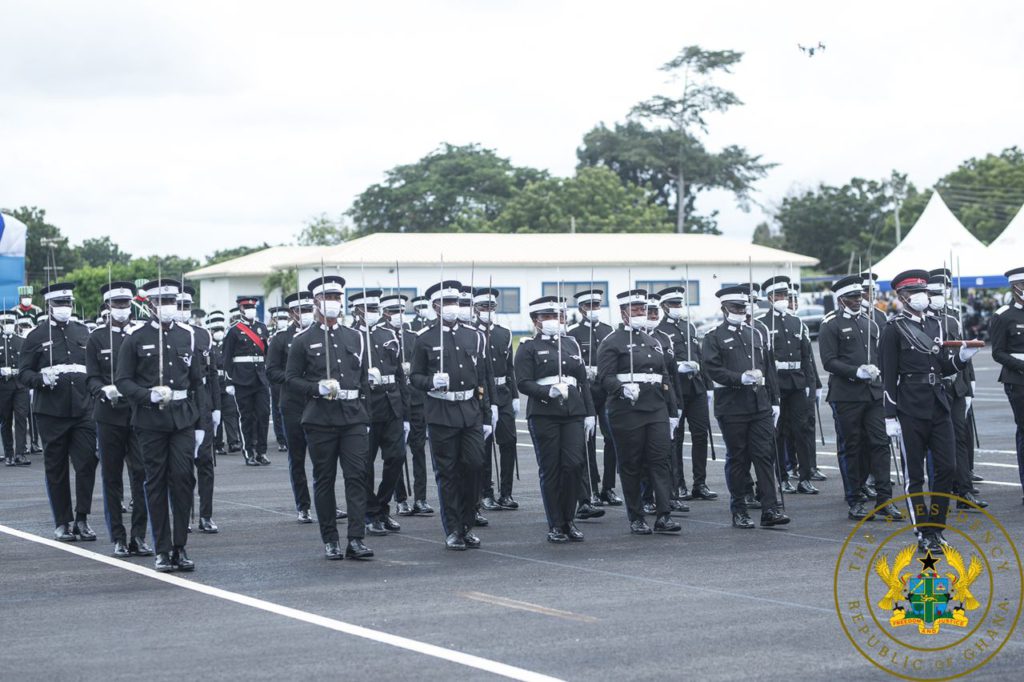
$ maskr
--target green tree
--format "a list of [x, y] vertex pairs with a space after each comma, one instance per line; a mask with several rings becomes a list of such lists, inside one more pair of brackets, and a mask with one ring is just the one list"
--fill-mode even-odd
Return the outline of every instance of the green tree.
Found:
[[298, 274], [296, 267], [287, 269], [277, 270], [265, 278], [263, 282], [264, 295], [267, 296], [276, 289], [280, 289], [282, 300], [289, 295], [298, 291], [298, 284], [297, 280]]
[[510, 161], [476, 144], [457, 146], [445, 144], [413, 164], [398, 166], [388, 171], [384, 182], [372, 185], [357, 197], [347, 214], [354, 222], [357, 236], [378, 232], [443, 232], [480, 231], [488, 229], [517, 189], [525, 187], [527, 183], [547, 177], [543, 171], [513, 166]]
[[307, 221], [301, 232], [297, 236], [298, 245], [309, 246], [332, 246], [337, 245], [345, 241], [349, 231], [342, 220], [335, 221], [329, 218], [325, 212]]
[[109, 236], [97, 238], [89, 238], [84, 240], [77, 250], [83, 264], [93, 266], [104, 266], [108, 263], [128, 263], [131, 259], [131, 254], [121, 251], [119, 246], [111, 240]]
[[[138, 279], [152, 280], [157, 278], [158, 271], [164, 278], [182, 279], [184, 273], [199, 268], [199, 262], [191, 258], [182, 258], [175, 256], [150, 256], [143, 258], [136, 258], [127, 263], [117, 263], [110, 266], [109, 277], [113, 280], [120, 280], [133, 282]], [[76, 283], [75, 293], [76, 307], [80, 307], [88, 319], [97, 316], [102, 301], [99, 289], [108, 282], [108, 268], [105, 264], [95, 266], [85, 265], [67, 273], [67, 279]], [[199, 286], [197, 282], [185, 282], [195, 287], [198, 295]]]
[[981, 158], [971, 158], [960, 164], [957, 169], [941, 178], [934, 187], [963, 225], [984, 243], [991, 243], [1001, 232], [1024, 204], [1024, 152], [1016, 146], [1004, 150], [998, 154], [988, 154]]
[[785, 237], [777, 230], [773, 230], [768, 222], [761, 222], [755, 228], [752, 238], [752, 243], [758, 245], [781, 249], [785, 247]]
[[514, 195], [493, 223], [494, 230], [502, 232], [568, 232], [572, 227], [581, 232], [646, 232], [671, 230], [670, 226], [665, 224], [661, 210], [650, 203], [644, 190], [631, 183], [622, 183], [614, 172], [605, 168], [581, 168], [573, 178], [548, 178], [531, 183]]
[[244, 245], [226, 249], [217, 250], [206, 258], [205, 266], [212, 265], [260, 251], [271, 247], [265, 241], [262, 245], [252, 246], [248, 246]]
[[[34, 286], [37, 293], [49, 281], [67, 278], [67, 274], [78, 267], [81, 263], [80, 255], [68, 242], [58, 227], [47, 222], [45, 209], [24, 206], [14, 210], [3, 210], [27, 225], [25, 274], [27, 283]], [[41, 242], [45, 239], [57, 242], [52, 249], [52, 255], [56, 270], [48, 270], [47, 265], [51, 250]]]

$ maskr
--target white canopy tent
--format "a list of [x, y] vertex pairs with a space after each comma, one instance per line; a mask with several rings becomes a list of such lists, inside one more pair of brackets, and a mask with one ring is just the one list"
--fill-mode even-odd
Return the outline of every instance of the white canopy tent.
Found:
[[993, 269], [1000, 273], [1016, 268], [1024, 266], [1024, 206], [1022, 206], [1014, 217], [1003, 231], [987, 248], [989, 260], [993, 265]]
[[960, 223], [941, 198], [937, 191], [933, 193], [922, 214], [903, 240], [884, 258], [873, 266], [873, 271], [878, 274], [880, 286], [885, 289], [893, 277], [903, 271], [914, 268], [933, 269], [945, 266], [963, 278], [963, 286], [992, 286], [998, 283], [989, 281], [994, 277], [1001, 276], [1003, 271], [993, 263], [989, 250]]

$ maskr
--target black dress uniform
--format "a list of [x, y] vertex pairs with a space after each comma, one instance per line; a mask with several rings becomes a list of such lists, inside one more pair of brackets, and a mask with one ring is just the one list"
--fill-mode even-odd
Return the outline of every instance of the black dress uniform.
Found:
[[223, 342], [226, 335], [226, 324], [223, 313], [211, 313], [207, 318], [207, 325], [213, 339], [213, 345], [211, 349], [211, 356], [216, 367], [220, 385], [221, 397], [222, 420], [217, 430], [214, 443], [216, 454], [225, 454], [243, 451], [242, 440], [241, 421], [237, 402], [234, 395], [229, 393], [224, 364]]
[[[584, 536], [575, 526], [573, 522], [586, 449], [585, 419], [589, 421], [589, 431], [596, 427], [595, 412], [581, 350], [574, 338], [566, 335], [559, 341], [558, 334], [550, 335], [539, 332], [534, 336], [521, 339], [515, 354], [514, 365], [519, 391], [528, 396], [527, 417], [537, 459], [542, 498], [549, 529], [548, 540], [553, 542], [582, 541]], [[563, 305], [556, 297], [548, 296], [530, 302], [530, 313], [555, 312]], [[551, 396], [560, 381], [567, 395]]]
[[[616, 506], [621, 505], [622, 501], [614, 490], [615, 486], [617, 461], [614, 443], [610, 433], [606, 410], [606, 393], [597, 380], [597, 351], [602, 340], [612, 333], [613, 329], [610, 325], [593, 318], [590, 314], [585, 314], [581, 322], [569, 326], [567, 334], [575, 339], [580, 347], [587, 368], [588, 380], [597, 415], [598, 424], [603, 438], [603, 469], [598, 473], [596, 433], [591, 434], [587, 441], [587, 468], [590, 479], [583, 482], [588, 486], [585, 498], [589, 499], [600, 490], [597, 501]], [[585, 303], [598, 304], [603, 300], [604, 291], [595, 289], [576, 293], [574, 296], [578, 306]]]
[[[271, 461], [266, 457], [270, 410], [269, 384], [265, 369], [265, 358], [269, 332], [265, 324], [255, 319], [242, 319], [231, 326], [226, 332], [222, 350], [226, 385], [233, 388], [235, 401], [240, 415], [243, 448], [247, 465], [268, 465]], [[256, 301], [251, 297], [238, 297], [239, 308], [255, 310]]]
[[[757, 488], [762, 506], [761, 526], [770, 526], [788, 523], [790, 519], [778, 510], [774, 476], [775, 448], [773, 418], [778, 408], [779, 395], [777, 379], [766, 339], [768, 333], [743, 322], [745, 315], [740, 313], [737, 319], [727, 319], [705, 335], [702, 344], [704, 368], [714, 387], [714, 411], [720, 425], [726, 446], [725, 472], [734, 527], [752, 528], [753, 524], [747, 514], [746, 497], [751, 463], [754, 467]], [[747, 285], [722, 288], [716, 295], [723, 303], [743, 306], [751, 295]], [[751, 384], [744, 381], [754, 369], [759, 371], [762, 380]], [[750, 321], [762, 329], [760, 322]]]
[[[197, 402], [203, 387], [203, 364], [196, 354], [194, 332], [190, 326], [172, 322], [152, 320], [134, 328], [121, 345], [115, 375], [116, 388], [133, 404], [132, 424], [138, 438], [146, 474], [145, 497], [152, 528], [156, 554], [156, 571], [193, 570], [194, 565], [185, 552], [195, 479], [193, 463], [200, 412]], [[179, 283], [167, 280], [158, 280], [145, 285], [148, 297], [161, 311], [160, 320], [172, 320], [173, 316], [164, 317], [163, 308], [175, 309]], [[172, 302], [170, 306], [158, 304], [165, 297]]]
[[[145, 501], [145, 472], [138, 440], [131, 426], [131, 411], [129, 401], [118, 392], [114, 384], [117, 362], [123, 342], [136, 323], [126, 321], [112, 323], [108, 317], [107, 323], [99, 326], [90, 334], [86, 351], [86, 362], [88, 386], [95, 400], [94, 418], [99, 449], [105, 516], [110, 539], [114, 544], [114, 555], [123, 557], [130, 554], [151, 555], [153, 550], [144, 542], [148, 517]], [[130, 300], [135, 294], [134, 286], [129, 282], [113, 282], [100, 288], [105, 302], [114, 299]], [[132, 501], [130, 530], [125, 528], [122, 509], [124, 472], [127, 465]]]
[[[312, 519], [309, 513], [311, 503], [305, 468], [307, 445], [301, 419], [306, 403], [306, 396], [288, 385], [286, 371], [288, 355], [295, 338], [301, 331], [300, 325], [293, 322], [288, 329], [276, 333], [269, 342], [266, 365], [267, 376], [272, 385], [280, 385], [280, 412], [287, 446], [290, 483], [299, 523], [311, 523]], [[312, 294], [307, 291], [290, 295], [284, 300], [290, 309], [304, 306], [312, 306]]]
[[[407, 490], [405, 482], [400, 478], [396, 487], [395, 498], [399, 505], [401, 515], [429, 515], [433, 513], [433, 509], [426, 501], [427, 482], [426, 463], [426, 438], [427, 432], [424, 409], [426, 394], [411, 383], [408, 371], [411, 367], [411, 359], [417, 335], [428, 327], [422, 326], [417, 333], [412, 330], [412, 325], [402, 330], [403, 355], [406, 365], [406, 379], [408, 384], [409, 408], [408, 416], [409, 428], [407, 442], [412, 462], [412, 491]], [[414, 503], [410, 508], [407, 501], [411, 491], [414, 496]]]
[[867, 304], [863, 304], [858, 313], [852, 313], [842, 302], [844, 296], [861, 293], [860, 276], [849, 276], [836, 281], [832, 289], [840, 301], [835, 312], [822, 321], [818, 339], [822, 365], [829, 374], [827, 400], [832, 409], [837, 437], [838, 460], [849, 518], [859, 521], [868, 515], [863, 487], [868, 474], [872, 474], [876, 483], [876, 504], [883, 509], [878, 514], [896, 519], [902, 517], [891, 503], [890, 460], [882, 404], [882, 386], [877, 366], [879, 361], [878, 342], [881, 330], [865, 311]]
[[[411, 384], [426, 393], [425, 417], [438, 490], [442, 524], [448, 548], [458, 550], [480, 546], [480, 539], [471, 531], [476, 519], [479, 475], [483, 465], [485, 431], [490, 431], [491, 413], [487, 383], [488, 374], [484, 342], [478, 332], [470, 327], [458, 324], [452, 313], [459, 296], [460, 282], [450, 280], [433, 285], [427, 292], [427, 297], [442, 302], [445, 322], [429, 327], [418, 336], [411, 360]], [[447, 385], [441, 380], [442, 368], [447, 376]]]
[[0, 438], [3, 443], [5, 462], [9, 466], [24, 466], [32, 464], [27, 455], [27, 433], [29, 426], [29, 391], [18, 382], [18, 371], [24, 339], [15, 333], [16, 319], [14, 313], [2, 313], [0, 317], [2, 332], [0, 336]]
[[[95, 429], [93, 419], [93, 400], [87, 386], [85, 360], [89, 332], [83, 324], [70, 321], [73, 283], [56, 283], [43, 290], [44, 297], [51, 302], [51, 318], [28, 334], [21, 352], [18, 379], [22, 386], [34, 392], [33, 411], [42, 442], [47, 491], [56, 526], [55, 537], [64, 541], [76, 539], [95, 540], [95, 534], [86, 521], [91, 508], [97, 462]], [[69, 475], [69, 460], [75, 471], [76, 481], [75, 507], [72, 511]], [[65, 322], [57, 320], [66, 314]], [[74, 528], [67, 527], [74, 521]]]
[[[494, 322], [488, 322], [478, 319], [476, 328], [484, 337], [488, 345], [487, 352], [493, 378], [492, 405], [498, 408], [498, 420], [494, 433], [485, 441], [485, 454], [482, 471], [484, 508], [517, 509], [519, 504], [512, 498], [513, 481], [516, 467], [517, 449], [516, 417], [518, 410], [519, 398], [512, 351], [512, 334], [510, 330]], [[497, 304], [498, 290], [491, 288], [477, 288], [474, 293], [474, 302], [476, 306]], [[499, 453], [498, 494], [496, 499], [491, 454], [495, 442]]]
[[[673, 381], [664, 350], [654, 338], [644, 332], [620, 327], [602, 340], [597, 355], [598, 380], [606, 394], [606, 412], [616, 452], [631, 532], [638, 534], [652, 533], [643, 516], [641, 482], [646, 474], [654, 491], [657, 517], [654, 530], [676, 532], [680, 527], [670, 517], [672, 484], [670, 465], [671, 433], [670, 416], [674, 418], [677, 413]], [[645, 306], [644, 319], [646, 319], [646, 290], [634, 289], [617, 296], [620, 308], [639, 303]], [[627, 396], [628, 386], [636, 387], [636, 395]]]
[[[296, 335], [288, 352], [286, 371], [288, 388], [306, 399], [301, 419], [312, 464], [314, 504], [327, 559], [342, 559], [337, 526], [335, 485], [339, 463], [342, 469], [348, 516], [346, 556], [359, 559], [372, 557], [374, 553], [361, 543], [365, 533], [366, 491], [366, 475], [370, 416], [368, 407], [367, 356], [365, 337], [354, 330], [335, 322], [329, 329], [322, 320]], [[325, 276], [311, 281], [309, 288], [315, 299], [326, 294], [341, 294], [345, 279], [337, 276]], [[320, 301], [321, 313], [325, 309], [322, 304], [335, 301]]]
[[777, 309], [771, 299], [781, 291], [787, 295], [783, 302], [788, 309], [789, 277], [776, 276], [763, 283], [762, 289], [772, 305], [767, 311], [757, 316], [757, 320], [767, 328], [770, 336], [769, 347], [772, 353], [779, 387], [780, 416], [776, 431], [777, 452], [783, 453], [787, 439], [792, 442], [795, 450], [799, 481], [795, 492], [813, 494], [818, 492], [810, 482], [814, 455], [814, 423], [812, 419], [812, 405], [808, 399], [816, 389], [816, 378], [812, 357], [813, 353], [809, 339], [804, 333], [804, 326], [799, 317]]
[[[940, 345], [941, 333], [938, 321], [923, 314], [929, 302], [926, 290], [928, 272], [921, 270], [912, 270], [899, 274], [891, 283], [898, 293], [924, 296], [919, 311], [912, 310], [909, 303], [902, 314], [889, 321], [882, 333], [879, 358], [883, 382], [883, 404], [889, 435], [900, 435], [907, 494], [921, 493], [924, 485], [926, 461], [929, 469], [931, 492], [951, 493], [955, 471], [955, 436], [952, 423], [950, 398], [942, 382], [942, 377], [959, 371], [973, 354], [972, 349], [961, 349], [959, 354]], [[915, 523], [922, 548], [940, 554], [944, 542], [940, 526], [945, 524], [949, 498], [937, 495], [928, 504], [920, 497], [907, 499], [911, 521]], [[910, 304], [919, 304], [915, 297]]]
[[1013, 303], [999, 308], [992, 317], [989, 328], [993, 360], [1001, 366], [998, 380], [1002, 385], [1009, 402], [1016, 427], [1015, 438], [1019, 480], [1024, 491], [1024, 295], [1021, 290], [1024, 285], [1024, 267], [1011, 270], [1006, 273], [1013, 295]]
[[[268, 377], [271, 402], [271, 422], [279, 452], [285, 452], [287, 448], [287, 439], [284, 428], [284, 422], [281, 405], [283, 383], [275, 382], [270, 376], [268, 367]], [[287, 306], [275, 306], [268, 309], [271, 316], [270, 337], [270, 342], [268, 342], [268, 356], [269, 354], [269, 344], [275, 336], [290, 329], [293, 325], [291, 324]]]
[[[656, 329], [671, 339], [675, 362], [678, 369], [676, 380], [680, 408], [691, 438], [692, 489], [687, 491], [682, 455], [684, 435], [684, 424], [681, 420], [674, 439], [673, 454], [677, 477], [675, 485], [680, 488], [680, 499], [715, 499], [719, 496], [706, 485], [706, 474], [710, 428], [709, 401], [710, 382], [703, 370], [700, 343], [694, 326], [688, 319], [681, 317], [674, 319], [667, 313], [671, 309], [665, 305], [683, 300], [686, 295], [684, 286], [674, 286], [661, 290], [659, 294], [666, 313]], [[692, 371], [686, 371], [688, 362]]]

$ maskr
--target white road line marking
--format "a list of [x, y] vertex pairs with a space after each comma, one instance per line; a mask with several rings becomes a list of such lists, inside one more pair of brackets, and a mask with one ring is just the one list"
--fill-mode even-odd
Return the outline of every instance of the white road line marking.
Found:
[[160, 573], [148, 568], [103, 555], [72, 545], [61, 543], [0, 524], [0, 532], [89, 559], [171, 585], [328, 629], [429, 656], [512, 679], [534, 682], [552, 682], [560, 679], [473, 655], [364, 627], [284, 606], [275, 603], [188, 580], [172, 575]]
[[570, 620], [578, 622], [591, 623], [600, 622], [596, 617], [583, 615], [530, 603], [475, 591], [460, 592], [459, 595], [466, 598], [490, 604]]

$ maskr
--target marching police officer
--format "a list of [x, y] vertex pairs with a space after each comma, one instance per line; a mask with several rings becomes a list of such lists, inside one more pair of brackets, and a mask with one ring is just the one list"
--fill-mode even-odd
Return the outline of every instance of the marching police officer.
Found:
[[[47, 491], [56, 524], [55, 537], [59, 541], [95, 540], [96, 536], [86, 520], [91, 508], [97, 462], [95, 429], [93, 421], [93, 400], [87, 386], [85, 358], [89, 332], [85, 326], [71, 321], [74, 283], [59, 282], [46, 287], [42, 292], [48, 308], [48, 319], [28, 334], [21, 353], [18, 378], [22, 386], [34, 392], [33, 410], [42, 442]], [[75, 471], [76, 483], [76, 504], [72, 514], [69, 474], [69, 460]]]
[[34, 325], [43, 313], [41, 308], [33, 304], [33, 296], [34, 290], [31, 285], [18, 286], [18, 293], [19, 301], [16, 305], [11, 307], [9, 311], [20, 317], [28, 317]]
[[682, 414], [689, 428], [691, 439], [692, 488], [687, 490], [682, 455], [684, 435], [682, 421], [674, 439], [674, 459], [677, 470], [678, 495], [680, 499], [714, 500], [719, 496], [706, 485], [706, 471], [710, 430], [709, 411], [710, 390], [708, 381], [701, 367], [701, 350], [696, 331], [689, 318], [689, 307], [686, 303], [686, 287], [679, 285], [665, 288], [658, 292], [664, 316], [656, 329], [671, 338], [673, 351], [678, 373], [677, 384]]
[[725, 318], [721, 324], [706, 334], [701, 345], [704, 367], [714, 386], [714, 408], [726, 445], [725, 475], [729, 492], [733, 527], [749, 530], [755, 527], [748, 514], [747, 491], [750, 467], [753, 463], [762, 509], [760, 524], [766, 527], [788, 524], [790, 520], [778, 507], [773, 469], [776, 462], [774, 427], [779, 415], [779, 397], [777, 380], [767, 340], [767, 330], [756, 320], [747, 320], [755, 295], [748, 284], [722, 288], [717, 293]]
[[410, 330], [415, 333], [428, 326], [432, 320], [432, 313], [430, 301], [426, 298], [421, 296], [412, 299], [411, 305], [416, 315], [410, 325]]
[[234, 396], [229, 393], [224, 370], [223, 343], [227, 326], [224, 313], [220, 311], [211, 311], [206, 318], [206, 327], [212, 336], [211, 358], [213, 363], [216, 367], [220, 386], [221, 396], [222, 421], [216, 431], [214, 443], [216, 456], [242, 451], [240, 418]]
[[837, 280], [832, 287], [837, 304], [834, 314], [826, 317], [821, 324], [818, 340], [822, 365], [829, 374], [827, 401], [832, 408], [838, 442], [843, 442], [837, 456], [843, 484], [845, 500], [849, 508], [848, 519], [859, 521], [869, 516], [863, 486], [868, 474], [872, 474], [876, 483], [877, 517], [901, 521], [904, 517], [891, 502], [890, 461], [882, 404], [882, 387], [879, 368], [878, 343], [881, 330], [873, 319], [863, 298], [862, 278], [858, 275], [850, 275]]
[[[622, 324], [601, 342], [597, 355], [598, 379], [606, 393], [606, 407], [612, 438], [615, 442], [620, 476], [632, 534], [646, 535], [656, 532], [680, 532], [681, 526], [671, 518], [671, 474], [669, 461], [672, 435], [679, 424], [672, 377], [661, 344], [645, 332], [647, 316], [647, 290], [632, 289], [617, 296]], [[646, 473], [653, 488], [657, 515], [653, 530], [644, 519], [641, 495], [641, 481]]]
[[310, 513], [311, 502], [305, 469], [307, 445], [301, 419], [306, 402], [306, 396], [288, 385], [286, 370], [289, 351], [296, 337], [312, 325], [314, 316], [312, 295], [308, 290], [291, 294], [285, 298], [285, 304], [291, 315], [292, 321], [288, 328], [275, 334], [269, 342], [266, 365], [267, 376], [272, 385], [278, 385], [280, 392], [280, 410], [283, 429], [287, 444], [289, 475], [297, 516], [297, 523], [308, 524], [314, 522]]
[[[284, 420], [281, 411], [281, 396], [283, 383], [276, 382], [270, 378], [268, 371], [268, 379], [271, 404], [271, 422], [279, 452], [287, 452], [286, 437], [283, 424]], [[268, 355], [269, 353], [269, 344], [275, 336], [288, 330], [292, 322], [292, 318], [287, 305], [272, 306], [268, 311], [271, 316], [270, 337], [268, 344]]]
[[1015, 439], [1019, 479], [1024, 490], [1024, 266], [1007, 271], [1005, 275], [1009, 281], [1012, 302], [999, 308], [992, 317], [989, 328], [993, 360], [1001, 366], [998, 380], [1002, 385], [1010, 405], [1016, 427]]
[[16, 333], [16, 314], [6, 311], [0, 314], [0, 435], [3, 443], [6, 466], [26, 466], [32, 464], [26, 455], [29, 406], [29, 393], [18, 381], [18, 370], [24, 339]]
[[[892, 279], [892, 287], [903, 304], [903, 312], [888, 322], [882, 333], [879, 358], [883, 385], [883, 403], [888, 437], [899, 439], [908, 495], [922, 492], [924, 482], [926, 460], [929, 466], [931, 492], [951, 493], [955, 474], [955, 436], [952, 423], [950, 398], [941, 379], [962, 369], [978, 349], [961, 346], [958, 352], [941, 345], [940, 322], [925, 315], [929, 304], [927, 288], [928, 270], [913, 269], [901, 273]], [[916, 527], [920, 551], [941, 554], [946, 543], [941, 527], [945, 524], [949, 498], [935, 495], [928, 504], [920, 497], [907, 499], [910, 518]]]
[[514, 358], [515, 374], [520, 392], [528, 396], [527, 417], [538, 463], [538, 471], [543, 502], [548, 524], [547, 541], [555, 543], [584, 540], [584, 535], [573, 522], [586, 449], [585, 441], [596, 428], [596, 420], [584, 363], [580, 349], [574, 338], [563, 334], [564, 322], [564, 300], [554, 296], [545, 296], [530, 302], [529, 313], [535, 327], [535, 336], [521, 339]]
[[226, 392], [234, 398], [240, 415], [243, 447], [246, 464], [252, 466], [269, 465], [270, 461], [266, 456], [270, 409], [269, 383], [266, 376], [265, 365], [266, 346], [269, 340], [269, 332], [265, 324], [256, 319], [257, 299], [251, 296], [238, 296], [237, 301], [241, 318], [227, 330], [223, 344], [223, 361], [225, 374]]
[[197, 401], [203, 388], [203, 362], [198, 358], [193, 328], [177, 323], [177, 296], [181, 291], [179, 281], [160, 279], [145, 284], [147, 299], [154, 319], [133, 329], [120, 346], [115, 379], [116, 390], [133, 404], [132, 424], [138, 439], [146, 475], [145, 498], [153, 531], [156, 555], [155, 571], [194, 571], [195, 565], [185, 550], [195, 479], [193, 463], [200, 412]]
[[596, 432], [591, 432], [587, 440], [586, 478], [584, 482], [585, 495], [581, 497], [580, 518], [593, 518], [599, 510], [594, 507], [600, 504], [620, 506], [624, 503], [614, 489], [616, 474], [616, 455], [614, 442], [611, 437], [605, 409], [606, 403], [605, 391], [597, 380], [597, 350], [600, 344], [614, 329], [600, 320], [601, 307], [604, 291], [600, 289], [589, 289], [573, 294], [582, 321], [569, 326], [567, 334], [573, 337], [581, 348], [598, 422], [603, 438], [603, 469], [599, 477], [596, 453]]
[[446, 547], [454, 551], [480, 547], [481, 542], [472, 529], [477, 519], [476, 507], [479, 495], [478, 478], [483, 465], [484, 441], [492, 432], [485, 341], [474, 328], [459, 324], [461, 283], [455, 280], [446, 280], [431, 286], [426, 292], [441, 322], [429, 327], [417, 337], [411, 364], [411, 381], [414, 387], [426, 392], [425, 417], [439, 493], [442, 525], [446, 536]]
[[[437, 322], [429, 322], [426, 311], [430, 304], [428, 300], [422, 297], [412, 299], [416, 307], [416, 317], [411, 325], [404, 325], [401, 334], [403, 365], [405, 370], [409, 400], [407, 417], [410, 426], [407, 441], [412, 461], [412, 479], [410, 487], [400, 478], [396, 487], [395, 498], [398, 505], [398, 514], [404, 516], [433, 514], [433, 509], [426, 501], [427, 480], [426, 467], [426, 426], [424, 406], [426, 397], [424, 392], [412, 384], [410, 378], [411, 360], [417, 336], [430, 325]], [[397, 329], [395, 319], [402, 320], [401, 312], [390, 308], [384, 308], [384, 312], [388, 317], [392, 327]], [[410, 492], [415, 497], [411, 507], [408, 502]]]
[[[474, 290], [474, 306], [477, 316], [476, 328], [484, 337], [487, 343], [487, 352], [493, 376], [492, 407], [497, 407], [498, 413], [497, 425], [492, 435], [485, 443], [485, 456], [483, 460], [483, 489], [481, 506], [486, 510], [516, 510], [519, 506], [512, 496], [512, 489], [517, 457], [517, 438], [515, 422], [520, 413], [520, 401], [516, 383], [512, 350], [512, 335], [510, 330], [496, 323], [495, 318], [497, 307], [498, 289], [486, 287]], [[500, 456], [498, 478], [499, 496], [495, 499], [492, 475], [492, 459], [490, 455], [496, 442]]]
[[[314, 504], [327, 560], [369, 559], [374, 552], [364, 545], [366, 502], [366, 475], [370, 416], [368, 406], [368, 359], [365, 336], [339, 323], [343, 314], [342, 297], [345, 281], [343, 277], [327, 275], [312, 280], [307, 288], [313, 296], [318, 322], [293, 338], [286, 366], [288, 389], [305, 397], [306, 402], [301, 419], [313, 468]], [[347, 544], [343, 551], [339, 542], [335, 485], [339, 463], [342, 469], [348, 513]]]

